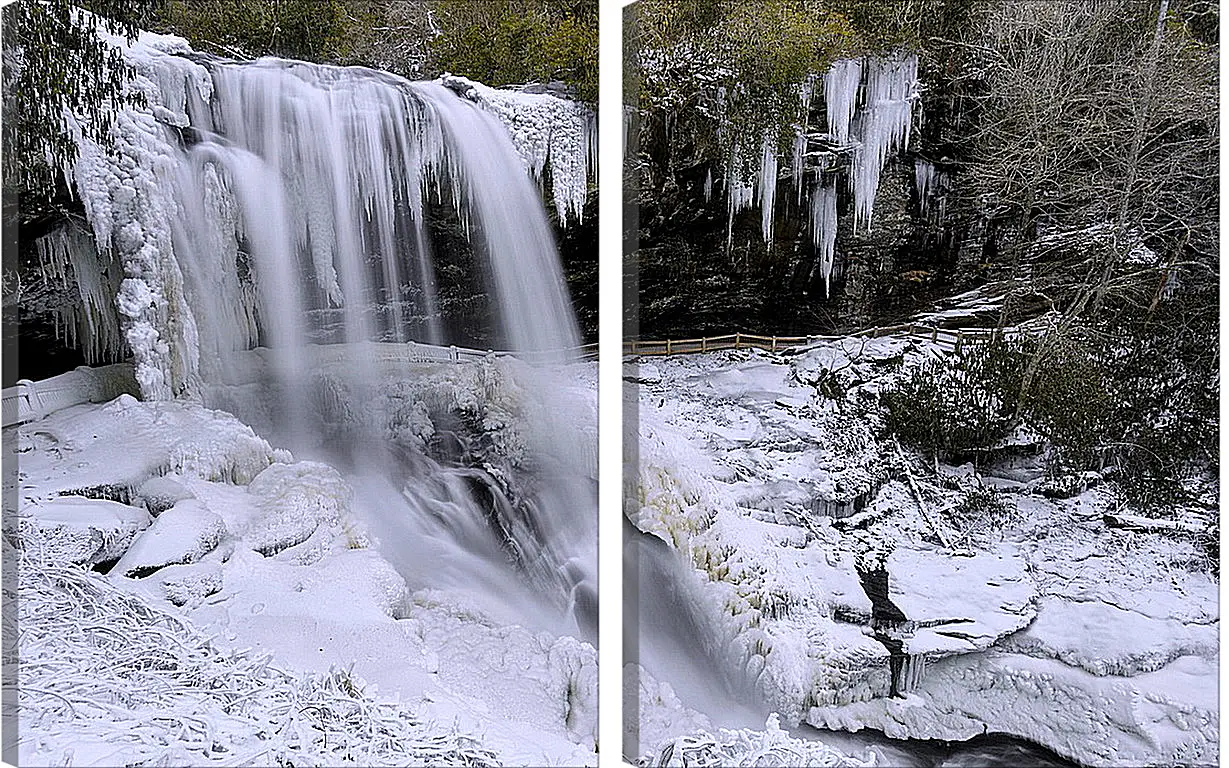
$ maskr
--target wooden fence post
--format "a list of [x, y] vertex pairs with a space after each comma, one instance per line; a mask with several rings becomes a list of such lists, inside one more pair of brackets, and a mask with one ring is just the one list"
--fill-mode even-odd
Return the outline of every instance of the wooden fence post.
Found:
[[734, 349], [737, 350], [740, 348], [740, 340], [741, 334], [736, 332], [735, 337], [735, 344]]
[[775, 353], [777, 348], [777, 337], [774, 335], [772, 339], [771, 351]]
[[667, 339], [666, 342], [666, 355], [672, 354], [672, 344], [671, 340]]
[[701, 340], [701, 352], [707, 352], [707, 337], [703, 337]]

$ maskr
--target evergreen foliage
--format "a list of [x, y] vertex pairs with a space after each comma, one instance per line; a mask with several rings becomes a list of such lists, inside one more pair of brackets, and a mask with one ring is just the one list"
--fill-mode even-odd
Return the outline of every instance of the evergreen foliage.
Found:
[[[113, 110], [127, 100], [122, 90], [128, 71], [121, 54], [106, 43], [95, 31], [96, 22], [104, 32], [131, 40], [150, 19], [160, 0], [20, 0], [3, 8], [4, 39], [3, 44], [3, 142], [4, 146], [3, 177], [6, 190], [19, 196], [24, 218], [33, 218], [44, 209], [56, 188], [60, 169], [76, 160], [76, 148], [63, 127], [64, 109], [78, 114], [88, 136], [106, 146]], [[80, 7], [95, 15], [91, 18], [76, 11]]]
[[943, 455], [953, 455], [972, 448], [986, 447], [1007, 436], [1013, 426], [1018, 406], [1019, 383], [1024, 367], [1024, 356], [1017, 346], [1003, 342], [969, 344], [953, 355], [931, 357], [918, 368], [904, 372], [897, 386], [881, 393], [881, 400], [886, 409], [885, 428], [906, 444]]
[[432, 5], [438, 24], [438, 33], [428, 44], [426, 66], [431, 74], [450, 72], [497, 86], [538, 81], [561, 81], [573, 88], [582, 100], [596, 102], [598, 79], [597, 64], [598, 38], [597, 3], [591, 0], [436, 0]]

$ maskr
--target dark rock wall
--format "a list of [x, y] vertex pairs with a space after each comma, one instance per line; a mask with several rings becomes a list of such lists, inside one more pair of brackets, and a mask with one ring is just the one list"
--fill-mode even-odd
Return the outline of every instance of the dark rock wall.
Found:
[[[838, 231], [835, 267], [828, 296], [817, 270], [806, 192], [801, 201], [790, 177], [788, 153], [781, 156], [772, 245], [762, 242], [760, 209], [757, 205], [735, 217], [727, 246], [728, 204], [720, 164], [697, 159], [694, 147], [665, 147], [664, 116], [644, 115], [639, 166], [639, 321], [641, 338], [678, 338], [743, 331], [763, 334], [794, 335], [847, 331], [863, 326], [897, 322], [946, 295], [968, 290], [995, 277], [998, 255], [1022, 242], [1019, 227], [960, 195], [960, 169], [967, 173], [967, 137], [977, 124], [966, 96], [981, 86], [975, 81], [953, 79], [951, 62], [923, 55], [919, 77], [922, 83], [921, 107], [916, 107], [910, 145], [890, 159], [882, 172], [870, 232], [853, 232], [853, 203], [845, 172], [838, 182]], [[930, 162], [942, 174], [924, 212], [913, 170], [918, 161]], [[808, 124], [826, 126], [822, 94], [816, 94]], [[703, 183], [710, 170], [714, 178], [712, 201], [704, 201]], [[814, 170], [809, 168], [804, 188], [813, 185]], [[691, 164], [677, 167], [681, 157]]]

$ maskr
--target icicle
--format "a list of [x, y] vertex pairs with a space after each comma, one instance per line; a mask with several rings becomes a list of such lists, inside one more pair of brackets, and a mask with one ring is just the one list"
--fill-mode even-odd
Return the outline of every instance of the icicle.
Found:
[[904, 694], [917, 689], [923, 678], [926, 666], [926, 658], [924, 654], [908, 654], [903, 658], [902, 666], [896, 686], [898, 692]]
[[899, 54], [887, 59], [871, 58], [867, 65], [864, 107], [860, 122], [860, 143], [856, 149], [852, 175], [855, 210], [855, 229], [869, 230], [881, 173], [889, 155], [908, 144], [911, 126], [912, 102], [916, 99], [917, 59], [913, 54]]
[[705, 201], [707, 203], [711, 201], [713, 183], [711, 167], [706, 171], [706, 177], [703, 188], [703, 192]]
[[747, 167], [746, 159], [742, 155], [740, 144], [735, 143], [728, 157], [725, 180], [728, 202], [727, 235], [727, 250], [732, 247], [732, 234], [733, 220], [738, 214], [752, 205], [755, 198], [756, 186], [756, 179]]
[[930, 200], [935, 190], [934, 185], [936, 172], [933, 164], [919, 158], [915, 162], [915, 184], [919, 202], [920, 212], [924, 218], [928, 212]]
[[825, 297], [830, 295], [830, 281], [835, 259], [835, 243], [837, 231], [836, 189], [835, 183], [825, 184], [822, 175], [811, 194], [811, 226], [813, 241], [817, 254], [817, 268], [824, 282]]
[[802, 197], [805, 154], [807, 143], [806, 135], [803, 129], [799, 128], [796, 132], [792, 148], [791, 171], [792, 182], [798, 196], [798, 201], [801, 202]]
[[828, 120], [828, 130], [834, 141], [840, 144], [848, 144], [851, 124], [855, 114], [858, 89], [862, 76], [862, 61], [854, 59], [846, 59], [835, 62], [824, 77], [824, 91]]
[[774, 137], [766, 131], [761, 144], [761, 163], [757, 181], [758, 191], [758, 203], [761, 209], [761, 224], [763, 241], [770, 246], [773, 239], [773, 230], [775, 207], [775, 198], [778, 182], [778, 162]]

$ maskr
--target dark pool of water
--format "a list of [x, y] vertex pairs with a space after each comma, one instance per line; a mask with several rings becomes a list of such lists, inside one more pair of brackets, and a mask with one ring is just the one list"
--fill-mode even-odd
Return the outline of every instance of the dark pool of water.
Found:
[[868, 747], [877, 753], [879, 765], [889, 768], [1080, 768], [1079, 764], [1063, 757], [1044, 747], [1019, 738], [1003, 734], [988, 734], [965, 741], [919, 740], [902, 740], [889, 738], [880, 732], [864, 730], [855, 734], [823, 731], [803, 726], [792, 734], [798, 738], [813, 738], [853, 754], [863, 754]]

